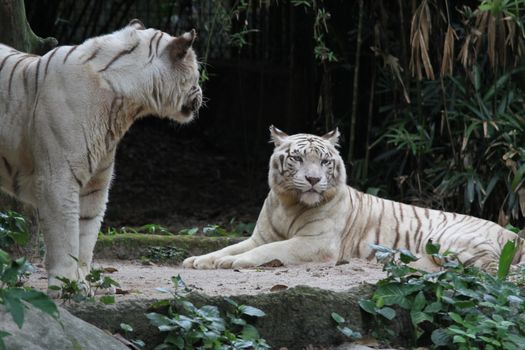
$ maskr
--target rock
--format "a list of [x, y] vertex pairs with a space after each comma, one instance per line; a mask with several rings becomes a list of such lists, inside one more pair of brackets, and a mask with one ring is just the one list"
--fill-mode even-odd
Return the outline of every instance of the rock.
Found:
[[[151, 253], [151, 248], [165, 247], [171, 247], [187, 254], [185, 256], [199, 255], [214, 251], [242, 241], [246, 237], [204, 237], [198, 236], [141, 234], [125, 233], [126, 234], [102, 235], [98, 238], [94, 252], [95, 258], [100, 259], [138, 259], [142, 257], [148, 257]], [[166, 262], [174, 264], [180, 263], [184, 258]]]
[[[299, 286], [282, 291], [268, 294], [231, 296], [237, 303], [254, 306], [264, 311], [266, 316], [256, 320], [255, 325], [263, 338], [265, 338], [274, 349], [285, 347], [291, 350], [300, 349], [310, 344], [327, 346], [341, 343], [348, 340], [336, 329], [336, 325], [331, 316], [331, 312], [336, 312], [347, 320], [346, 326], [355, 331], [365, 333], [365, 321], [358, 304], [359, 299], [369, 297], [374, 287], [367, 284], [350, 289], [346, 292], [335, 292], [303, 286]], [[134, 300], [132, 301], [122, 301], [112, 305], [88, 304], [87, 303], [67, 306], [69, 310], [78, 317], [103, 329], [107, 329], [113, 332], [118, 331], [122, 322], [130, 324], [134, 329], [131, 338], [144, 340], [148, 350], [163, 341], [167, 334], [162, 334], [154, 327], [150, 325], [144, 314], [151, 311], [150, 307], [156, 300]], [[197, 293], [193, 293], [187, 298], [197, 306], [210, 305], [217, 305], [223, 314], [232, 307], [221, 297], [212, 297]]]
[[60, 320], [57, 320], [30, 305], [25, 311], [25, 320], [22, 329], [19, 329], [3, 306], [0, 309], [0, 330], [8, 332], [12, 334], [3, 338], [6, 345], [6, 349], [13, 350], [67, 350], [75, 349], [90, 350], [129, 350], [127, 347], [102, 330], [74, 316], [64, 309], [59, 307], [60, 316]]

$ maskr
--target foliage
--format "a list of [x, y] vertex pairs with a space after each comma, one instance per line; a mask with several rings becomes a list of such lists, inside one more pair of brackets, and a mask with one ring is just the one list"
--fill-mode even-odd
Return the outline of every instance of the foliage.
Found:
[[174, 235], [167, 228], [161, 225], [155, 224], [147, 224], [142, 226], [136, 227], [132, 227], [124, 226], [119, 228], [107, 227], [105, 231], [101, 231], [100, 234], [111, 235], [121, 234], [128, 233], [143, 234], [166, 235]]
[[[23, 258], [14, 259], [3, 249], [13, 244], [26, 244], [28, 240], [29, 232], [24, 219], [17, 213], [9, 211], [7, 212], [0, 212], [0, 302], [11, 316], [16, 325], [21, 328], [24, 322], [26, 308], [31, 305], [56, 319], [59, 317], [57, 306], [46, 294], [31, 288], [22, 287], [22, 281], [34, 268]], [[0, 329], [0, 350], [5, 349], [5, 344], [3, 338], [11, 334]]]
[[431, 342], [433, 348], [462, 349], [521, 349], [525, 347], [525, 320], [522, 316], [525, 311], [525, 300], [518, 286], [505, 280], [515, 251], [514, 243], [510, 242], [503, 248], [497, 277], [473, 267], [466, 267], [454, 259], [453, 254], [449, 253], [439, 254], [439, 245], [429, 242], [426, 247], [426, 251], [434, 260], [443, 262], [442, 269], [436, 272], [427, 272], [412, 267], [407, 264], [416, 261], [416, 257], [406, 250], [396, 250], [375, 245], [377, 257], [384, 263], [384, 269], [389, 275], [379, 282], [372, 298], [359, 301], [361, 308], [374, 316], [381, 326], [377, 328], [385, 332], [377, 335], [391, 339], [398, 336], [388, 321], [407, 313], [413, 327], [410, 331], [411, 337], [409, 347]]
[[343, 325], [346, 321], [342, 316], [337, 313], [333, 312], [332, 312], [331, 316], [333, 320], [337, 323], [337, 328], [341, 333], [350, 338], [355, 339], [359, 339], [362, 337], [360, 333], [353, 330]]
[[145, 254], [144, 258], [151, 261], [156, 262], [166, 262], [179, 263], [183, 261], [189, 255], [187, 251], [183, 249], [179, 248], [175, 246], [156, 246], [152, 247], [148, 247]]
[[230, 299], [225, 299], [231, 306], [233, 311], [226, 314], [227, 320], [222, 318], [219, 309], [215, 306], [206, 305], [202, 307], [197, 307], [186, 298], [186, 293], [190, 291], [179, 276], [171, 278], [174, 285], [174, 292], [159, 288], [159, 291], [172, 294], [174, 304], [167, 300], [156, 303], [152, 307], [168, 307], [167, 315], [152, 312], [147, 315], [151, 323], [162, 332], [169, 332], [163, 343], [155, 348], [159, 349], [252, 349], [261, 350], [270, 348], [265, 341], [260, 337], [256, 328], [248, 323], [246, 319], [266, 316], [264, 312], [251, 306], [241, 305]]
[[[119, 283], [114, 280], [111, 277], [104, 275], [104, 269], [92, 269], [86, 277], [84, 281], [71, 280], [65, 277], [57, 277], [57, 279], [63, 283], [59, 286], [50, 286], [49, 288], [60, 292], [60, 297], [63, 301], [65, 303], [73, 302], [96, 301], [95, 296], [97, 292], [102, 290], [120, 286]], [[111, 304], [115, 303], [115, 299], [113, 295], [103, 295], [97, 299], [104, 304]]]
[[13, 211], [7, 211], [5, 212], [0, 212], [0, 248], [5, 249], [14, 244], [23, 245], [27, 244], [29, 237], [29, 229], [27, 223], [23, 217], [19, 214]]

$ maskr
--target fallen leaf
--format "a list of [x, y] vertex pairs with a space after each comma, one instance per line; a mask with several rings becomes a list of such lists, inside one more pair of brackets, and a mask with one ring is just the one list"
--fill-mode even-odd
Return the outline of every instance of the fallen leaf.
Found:
[[129, 290], [125, 290], [118, 288], [116, 288], [115, 293], [116, 294], [123, 295], [130, 294], [130, 291]]
[[270, 292], [275, 292], [282, 291], [288, 289], [288, 286], [280, 284], [278, 284], [274, 285], [274, 286], [270, 288]]
[[105, 267], [103, 268], [104, 272], [109, 273], [113, 273], [118, 271], [119, 270], [113, 267]]
[[336, 262], [335, 266], [343, 265], [345, 264], [349, 264], [349, 261], [345, 260], [340, 260]]

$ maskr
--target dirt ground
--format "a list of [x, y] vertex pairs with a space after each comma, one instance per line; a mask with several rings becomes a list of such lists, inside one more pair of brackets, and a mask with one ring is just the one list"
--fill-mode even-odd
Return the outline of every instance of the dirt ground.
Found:
[[[343, 291], [363, 283], [373, 283], [385, 276], [379, 265], [361, 259], [353, 259], [350, 263], [337, 266], [327, 263], [313, 263], [296, 266], [252, 269], [230, 270], [201, 270], [185, 269], [180, 266], [142, 265], [138, 262], [119, 260], [100, 260], [95, 262], [95, 267], [116, 269], [116, 271], [108, 275], [120, 284], [120, 289], [127, 294], [117, 294], [117, 301], [122, 300], [144, 298], [166, 298], [170, 296], [156, 290], [157, 287], [172, 289], [171, 276], [180, 275], [185, 283], [194, 290], [209, 295], [232, 295], [269, 293], [300, 285], [305, 285], [335, 291]], [[47, 280], [45, 270], [41, 263], [35, 263], [36, 271], [29, 278], [28, 285], [44, 290], [47, 286]]]

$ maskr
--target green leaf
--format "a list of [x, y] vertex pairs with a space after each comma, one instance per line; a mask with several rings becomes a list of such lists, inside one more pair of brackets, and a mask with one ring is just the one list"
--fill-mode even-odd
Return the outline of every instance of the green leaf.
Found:
[[259, 334], [256, 328], [253, 326], [249, 324], [245, 325], [242, 331], [242, 338], [245, 339], [250, 340], [254, 340], [259, 339]]
[[399, 249], [400, 255], [400, 260], [404, 263], [408, 263], [413, 262], [418, 260], [419, 258], [412, 254], [409, 250], [402, 248]]
[[461, 316], [458, 314], [453, 312], [449, 312], [448, 314], [451, 319], [457, 323], [462, 324], [463, 324], [463, 320]]
[[439, 328], [433, 331], [431, 335], [431, 339], [433, 343], [437, 346], [446, 346], [450, 344], [451, 338], [450, 336], [445, 329]]
[[411, 306], [410, 301], [405, 297], [411, 294], [424, 288], [424, 285], [412, 285], [399, 283], [391, 283], [384, 285], [379, 286], [375, 292], [374, 297], [383, 297], [385, 305], [398, 305], [404, 308], [409, 309]]
[[517, 250], [517, 247], [514, 241], [507, 241], [503, 248], [499, 259], [497, 275], [498, 279], [503, 280], [507, 277], [513, 260]]
[[146, 314], [146, 315], [149, 320], [150, 320], [153, 325], [158, 327], [161, 326], [165, 325], [169, 325], [171, 324], [171, 320], [166, 316], [161, 314], [155, 313], [150, 313]]
[[112, 295], [103, 295], [105, 296], [101, 296], [99, 300], [104, 304], [107, 305], [115, 304], [115, 297]]
[[395, 310], [389, 307], [383, 307], [385, 308], [378, 309], [376, 310], [378, 314], [379, 314], [388, 319], [391, 320], [394, 318], [395, 318], [396, 314]]
[[371, 300], [360, 299], [358, 302], [358, 303], [363, 310], [373, 315], [375, 315], [377, 314], [375, 306], [375, 303]]
[[334, 312], [332, 312], [331, 315], [332, 319], [334, 319], [334, 321], [338, 324], [344, 323], [345, 321], [345, 319], [341, 316], [338, 314]]
[[432, 322], [433, 321], [433, 317], [423, 312], [419, 311], [412, 311], [410, 312], [411, 320], [413, 325], [416, 326], [420, 323], [426, 321]]
[[24, 321], [24, 306], [21, 301], [19, 294], [17, 291], [18, 288], [9, 288], [4, 290], [0, 290], [0, 297], [3, 299], [6, 309], [11, 315], [16, 325], [21, 329]]
[[435, 313], [440, 312], [443, 306], [441, 302], [437, 302], [437, 301], [430, 304], [425, 307], [424, 312], [429, 313]]
[[130, 325], [126, 323], [120, 323], [120, 328], [126, 332], [133, 332], [133, 327]]
[[240, 309], [241, 313], [249, 316], [260, 317], [264, 317], [266, 314], [261, 310], [257, 308], [250, 306], [243, 305], [239, 306], [239, 311]]
[[435, 245], [432, 241], [433, 240], [429, 240], [425, 246], [425, 252], [430, 255], [434, 254], [438, 254], [440, 249], [440, 244], [436, 243]]
[[412, 310], [416, 311], [420, 311], [425, 307], [426, 303], [426, 300], [423, 291], [420, 291], [416, 296], [413, 303], [412, 308]]

